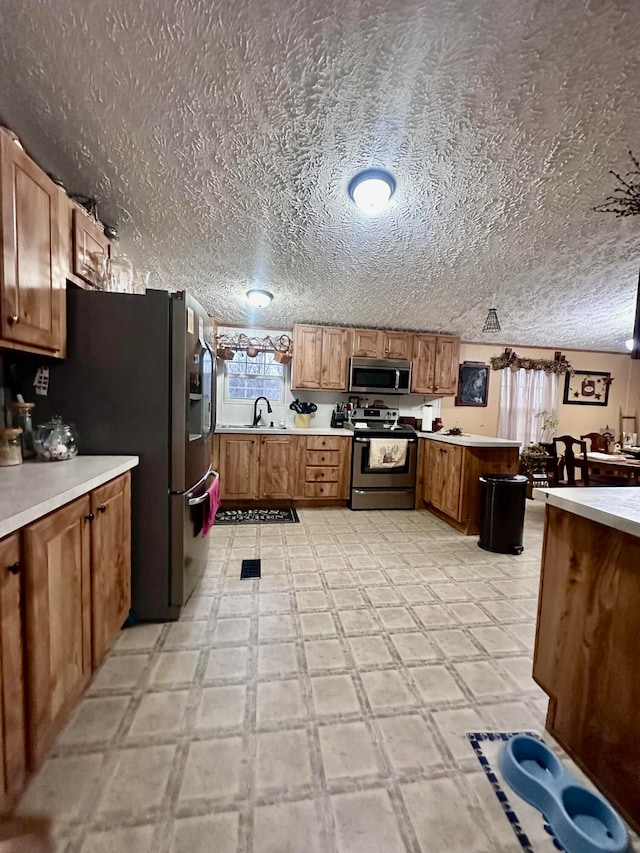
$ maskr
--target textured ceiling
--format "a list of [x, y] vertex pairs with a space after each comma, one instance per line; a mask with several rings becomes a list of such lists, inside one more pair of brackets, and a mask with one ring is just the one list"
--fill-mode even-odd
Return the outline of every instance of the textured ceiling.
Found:
[[[497, 306], [503, 332], [489, 335], [493, 342], [619, 350], [632, 332], [640, 252], [640, 216], [622, 220], [592, 211], [616, 186], [608, 171], [630, 169], [629, 148], [640, 154], [640, 15], [635, 0], [370, 0], [176, 0], [3, 0], [0, 39], [0, 118], [19, 134], [31, 156], [62, 179], [69, 191], [98, 195], [102, 219], [119, 224], [122, 245], [137, 265], [152, 270], [152, 286], [189, 290], [222, 322], [280, 327], [307, 322], [447, 331], [478, 341], [488, 307]], [[386, 214], [368, 220], [349, 201], [346, 189], [353, 174], [375, 164], [394, 173], [398, 187]], [[252, 315], [243, 297], [249, 286], [267, 286], [276, 296], [269, 308]]]

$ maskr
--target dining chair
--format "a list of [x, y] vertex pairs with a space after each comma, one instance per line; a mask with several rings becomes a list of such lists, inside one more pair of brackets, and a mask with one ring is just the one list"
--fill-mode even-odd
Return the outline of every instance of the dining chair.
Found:
[[[590, 482], [589, 473], [589, 466], [586, 456], [587, 452], [586, 441], [569, 435], [565, 435], [553, 438], [553, 456], [556, 473], [556, 486], [589, 486]], [[576, 480], [576, 470], [580, 471], [580, 480]]]
[[590, 440], [590, 452], [600, 452], [607, 453], [610, 445], [614, 443], [614, 435], [608, 432], [602, 433], [591, 432], [580, 436], [581, 440]]
[[[613, 442], [614, 436], [610, 433], [588, 433], [581, 436], [579, 440], [569, 436], [564, 436], [554, 439], [554, 449], [556, 440], [564, 442], [565, 448], [564, 458], [559, 463], [559, 485], [606, 486], [623, 486], [632, 485], [633, 481], [627, 476], [598, 468], [597, 463], [589, 463], [586, 457], [586, 439], [591, 441], [591, 452], [608, 452], [609, 441]], [[571, 468], [567, 467], [566, 483], [563, 478], [562, 464], [567, 465], [567, 457]], [[572, 449], [575, 444], [580, 446], [578, 452], [583, 459], [575, 459], [576, 452]], [[575, 468], [580, 468], [581, 480], [575, 481]]]

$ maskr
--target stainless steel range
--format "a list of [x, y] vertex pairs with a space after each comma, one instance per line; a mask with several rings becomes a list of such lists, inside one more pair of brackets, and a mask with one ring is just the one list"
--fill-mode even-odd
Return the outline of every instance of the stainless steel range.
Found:
[[354, 510], [371, 509], [413, 509], [415, 504], [418, 440], [415, 430], [410, 426], [397, 423], [398, 409], [365, 408], [355, 414], [347, 427], [353, 431], [353, 442], [350, 507]]

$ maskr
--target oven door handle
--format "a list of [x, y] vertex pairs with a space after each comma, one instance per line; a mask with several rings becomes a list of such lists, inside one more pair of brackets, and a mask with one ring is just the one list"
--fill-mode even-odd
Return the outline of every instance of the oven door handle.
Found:
[[[364, 443], [369, 444], [371, 439], [367, 438], [356, 437], [355, 440], [356, 443]], [[407, 438], [403, 440], [405, 440], [410, 444], [417, 444], [417, 438]]]

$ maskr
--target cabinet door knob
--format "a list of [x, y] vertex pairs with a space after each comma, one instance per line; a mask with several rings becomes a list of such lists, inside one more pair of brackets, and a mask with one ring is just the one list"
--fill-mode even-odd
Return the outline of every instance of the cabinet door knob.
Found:
[[106, 512], [107, 508], [107, 506], [103, 504], [98, 507], [98, 511], [99, 513], [103, 513]]
[[7, 567], [9, 572], [15, 575], [19, 573], [21, 567], [19, 562], [15, 562], [15, 563]]
[[13, 325], [19, 323], [19, 315], [15, 314], [8, 317], [8, 321], [9, 325]]
[[90, 512], [86, 517], [85, 515], [85, 519], [89, 521], [93, 521], [95, 517], [94, 513], [92, 512]]

